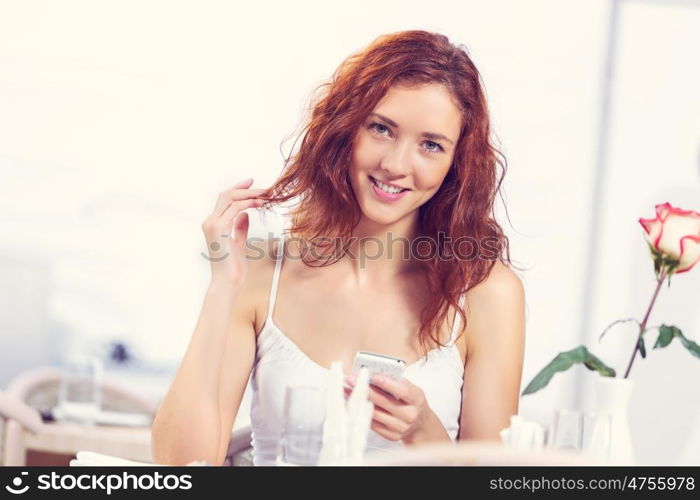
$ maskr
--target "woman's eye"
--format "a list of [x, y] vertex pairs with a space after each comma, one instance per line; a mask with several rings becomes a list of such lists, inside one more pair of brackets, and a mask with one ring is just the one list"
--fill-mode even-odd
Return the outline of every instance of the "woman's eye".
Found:
[[386, 126], [379, 123], [373, 123], [370, 125], [370, 129], [377, 131], [380, 135], [384, 135], [382, 131], [388, 131], [388, 129]]
[[429, 152], [437, 152], [444, 151], [444, 149], [440, 144], [433, 141], [426, 141], [426, 144], [433, 147], [428, 149]]
[[[370, 124], [369, 129], [378, 134], [382, 136], [386, 136], [385, 132], [390, 132], [389, 127], [377, 122], [373, 122], [375, 123]], [[427, 146], [426, 150], [431, 153], [443, 152], [444, 149], [439, 143], [429, 140], [424, 142]]]

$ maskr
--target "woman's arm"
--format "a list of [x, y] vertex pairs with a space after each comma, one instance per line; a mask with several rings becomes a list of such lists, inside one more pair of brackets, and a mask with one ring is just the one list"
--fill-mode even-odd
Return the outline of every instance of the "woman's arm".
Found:
[[204, 460], [211, 465], [220, 465], [224, 461], [235, 420], [254, 364], [256, 348], [255, 319], [256, 303], [261, 292], [269, 289], [273, 266], [260, 255], [267, 255], [267, 241], [259, 244], [250, 242], [247, 257], [250, 268], [243, 283], [237, 288], [211, 284], [207, 291], [201, 313], [188, 347], [174, 380], [159, 408], [152, 428], [152, 446], [154, 461], [160, 464], [185, 464], [195, 460]]
[[499, 431], [509, 426], [510, 416], [518, 413], [519, 397], [523, 363], [525, 335], [525, 306], [524, 289], [520, 278], [504, 264], [497, 262], [486, 280], [467, 292], [466, 303], [467, 324], [465, 335], [467, 350], [462, 393], [462, 407], [458, 439], [499, 439]]
[[156, 463], [182, 465], [195, 460], [204, 460], [211, 464], [217, 464], [223, 461], [222, 449], [230, 436], [232, 420], [235, 416], [254, 362], [256, 340], [254, 326], [254, 295], [249, 281], [256, 273], [248, 271], [248, 214], [243, 210], [262, 206], [263, 200], [259, 198], [265, 189], [249, 189], [253, 182], [251, 177], [221, 192], [218, 197], [213, 210], [202, 223], [211, 269], [211, 278], [197, 323], [186, 352], [173, 381], [158, 409], [152, 426], [151, 443], [153, 459]]
[[[229, 439], [231, 428], [225, 433], [231, 417], [222, 418], [222, 395], [230, 399], [226, 407], [228, 412], [236, 411], [241, 399], [251, 370], [255, 352], [255, 335], [251, 322], [247, 321], [246, 300], [242, 291], [210, 286], [206, 293], [200, 316], [186, 352], [170, 387], [159, 407], [152, 428], [152, 455], [155, 463], [166, 465], [183, 465], [196, 460], [203, 460], [210, 464], [219, 464], [223, 461], [222, 442]], [[222, 381], [222, 372], [227, 374]]]

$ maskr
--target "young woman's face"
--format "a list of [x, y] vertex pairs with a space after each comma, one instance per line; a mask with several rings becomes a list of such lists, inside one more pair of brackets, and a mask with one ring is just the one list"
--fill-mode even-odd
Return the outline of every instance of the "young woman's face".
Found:
[[460, 112], [447, 89], [440, 84], [429, 84], [419, 87], [395, 86], [391, 88], [362, 124], [355, 137], [350, 170], [350, 181], [363, 214], [372, 221], [384, 224], [395, 222], [415, 210], [430, 199], [437, 191], [450, 168], [461, 127]]

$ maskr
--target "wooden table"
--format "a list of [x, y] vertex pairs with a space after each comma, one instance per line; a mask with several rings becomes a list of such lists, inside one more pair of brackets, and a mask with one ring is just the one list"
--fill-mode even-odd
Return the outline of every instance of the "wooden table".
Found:
[[[35, 434], [27, 431], [23, 432], [24, 438], [25, 459], [28, 465], [36, 465], [48, 459], [40, 457], [48, 453], [73, 458], [78, 451], [88, 450], [142, 462], [152, 462], [150, 445], [151, 437], [151, 427], [126, 427], [87, 425], [70, 422], [45, 423], [41, 430]], [[62, 459], [57, 462], [64, 462], [66, 458]]]
[[[24, 441], [12, 447], [13, 453], [6, 457], [7, 461], [6, 465], [22, 466], [27, 465], [69, 465], [69, 461], [80, 451], [90, 451], [136, 461], [152, 463], [151, 444], [151, 427], [129, 427], [90, 425], [68, 422], [45, 423], [39, 432], [33, 433], [26, 431], [14, 434]], [[233, 431], [246, 428], [249, 423], [249, 418], [239, 418], [234, 424]], [[240, 441], [233, 446], [248, 447], [247, 442]], [[238, 436], [239, 440], [248, 439], [247, 435]], [[9, 425], [18, 425], [15, 421]], [[232, 438], [237, 438], [235, 433]]]
[[633, 465], [602, 460], [580, 452], [548, 448], [544, 448], [540, 450], [521, 450], [505, 447], [499, 442], [492, 440], [465, 440], [454, 443], [431, 443], [396, 449], [374, 454], [366, 457], [364, 465], [373, 466], [590, 466], [613, 465]]
[[[4, 431], [0, 425], [0, 432], [4, 432], [5, 443], [0, 438], [0, 464], [9, 466], [40, 465], [67, 465], [78, 451], [91, 451], [141, 462], [152, 462], [150, 442], [151, 438], [151, 427], [132, 427], [101, 425], [92, 425], [63, 421], [42, 424], [39, 430], [34, 433], [28, 430], [15, 420], [7, 420]], [[57, 383], [60, 373], [57, 367], [44, 367], [27, 373], [8, 386], [7, 392], [22, 400], [35, 387], [41, 384]], [[112, 376], [115, 381], [120, 381], [120, 386], [129, 386], [133, 394], [140, 394], [146, 386], [150, 389], [149, 397], [155, 409], [170, 381], [169, 378], [164, 378], [158, 383], [155, 377], [145, 377], [141, 374], [121, 373]], [[245, 391], [233, 430], [241, 429], [249, 425], [250, 391], [249, 385]]]

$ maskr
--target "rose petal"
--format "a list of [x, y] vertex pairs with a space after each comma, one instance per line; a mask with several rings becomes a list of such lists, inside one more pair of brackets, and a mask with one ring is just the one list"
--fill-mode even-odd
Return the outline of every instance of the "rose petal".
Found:
[[662, 221], [657, 218], [653, 219], [646, 219], [640, 218], [639, 221], [643, 227], [645, 231], [645, 236], [647, 241], [655, 248], [657, 248], [658, 239], [661, 233], [662, 227], [663, 226]]
[[681, 239], [687, 236], [700, 236], [700, 214], [692, 212], [687, 212], [681, 215], [675, 211], [671, 211], [666, 216], [656, 247], [663, 253], [675, 259], [679, 259], [681, 255]]
[[657, 216], [660, 220], [664, 221], [667, 216], [672, 213], [679, 215], [686, 216], [691, 216], [700, 217], [700, 213], [696, 211], [692, 210], [684, 210], [677, 207], [673, 207], [670, 203], [666, 202], [667, 203], [655, 205], [655, 209]]
[[674, 207], [667, 203], [663, 205], [668, 205], [669, 209], [669, 213], [673, 213], [677, 215], [686, 216], [696, 217], [700, 217], [700, 213], [696, 211], [690, 210], [684, 210], [677, 207]]
[[676, 273], [680, 273], [688, 271], [700, 260], [700, 236], [687, 236], [682, 238], [680, 243], [681, 251], [680, 262]]
[[657, 215], [657, 218], [663, 221], [668, 214], [669, 213], [673, 211], [674, 207], [671, 206], [670, 203], [667, 202], [663, 204], [659, 204], [655, 206], [655, 210]]

